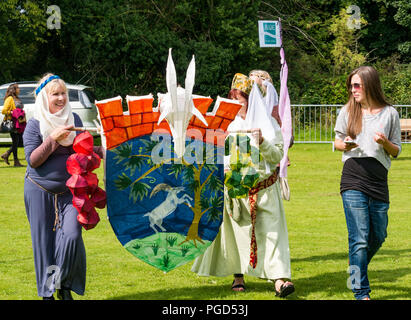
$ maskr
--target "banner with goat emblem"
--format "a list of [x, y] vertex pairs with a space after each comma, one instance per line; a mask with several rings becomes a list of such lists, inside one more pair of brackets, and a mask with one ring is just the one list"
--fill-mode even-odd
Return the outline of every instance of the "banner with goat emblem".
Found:
[[194, 259], [203, 253], [216, 237], [222, 221], [224, 180], [224, 142], [227, 128], [242, 105], [234, 101], [218, 97], [212, 112], [207, 112], [213, 100], [208, 97], [192, 95], [194, 80], [194, 56], [189, 66], [185, 82], [185, 89], [177, 86], [176, 75], [170, 49], [167, 66], [167, 94], [158, 94], [158, 106], [153, 109], [153, 95], [134, 97], [127, 96], [128, 112], [123, 113], [121, 96], [114, 98], [96, 102], [103, 130], [102, 141], [106, 148], [105, 176], [107, 197], [107, 212], [110, 223], [118, 239], [125, 248], [139, 259], [165, 272], [170, 271]]

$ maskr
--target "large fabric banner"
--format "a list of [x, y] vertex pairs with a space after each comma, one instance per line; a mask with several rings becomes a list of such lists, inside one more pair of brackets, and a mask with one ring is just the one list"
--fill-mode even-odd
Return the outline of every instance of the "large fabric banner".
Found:
[[[241, 107], [236, 101], [218, 98], [212, 112], [207, 112], [213, 100], [209, 97], [189, 96], [191, 105], [181, 111], [188, 113], [183, 136], [183, 145], [176, 146], [176, 137], [177, 123], [163, 113], [166, 108], [160, 105], [167, 100], [161, 98], [158, 108], [153, 108], [153, 97], [149, 95], [140, 97], [127, 97], [128, 112], [123, 113], [122, 98], [118, 97], [101, 101], [96, 101], [103, 130], [103, 142], [106, 146], [105, 167], [105, 178], [107, 197], [107, 212], [110, 223], [119, 241], [132, 254], [143, 261], [165, 272], [172, 270], [194, 259], [203, 253], [215, 238], [221, 225], [224, 200], [224, 144], [227, 128]], [[174, 104], [168, 112], [177, 111]], [[182, 119], [175, 112], [174, 119]]]

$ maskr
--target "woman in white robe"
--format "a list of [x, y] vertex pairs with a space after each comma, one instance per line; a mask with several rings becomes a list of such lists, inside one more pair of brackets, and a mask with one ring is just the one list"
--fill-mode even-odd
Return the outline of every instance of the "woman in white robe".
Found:
[[[294, 284], [287, 280], [291, 279], [290, 256], [286, 221], [279, 183], [275, 180], [278, 172], [277, 165], [283, 157], [283, 141], [280, 128], [275, 119], [268, 115], [258, 87], [244, 75], [236, 74], [233, 80], [229, 98], [239, 100], [243, 105], [235, 119], [228, 128], [229, 132], [248, 130], [251, 134], [259, 148], [261, 159], [257, 168], [259, 185], [264, 185], [257, 193], [254, 232], [250, 207], [251, 196], [240, 198], [232, 198], [228, 196], [226, 184], [224, 190], [225, 196], [223, 218], [223, 222], [216, 238], [203, 255], [197, 258], [191, 270], [201, 276], [227, 276], [234, 273], [232, 291], [245, 291], [244, 274], [274, 281], [276, 295], [284, 297], [294, 291]], [[256, 242], [256, 248], [252, 244], [254, 238]], [[274, 183], [270, 185], [269, 180]], [[225, 172], [227, 167], [225, 162]]]

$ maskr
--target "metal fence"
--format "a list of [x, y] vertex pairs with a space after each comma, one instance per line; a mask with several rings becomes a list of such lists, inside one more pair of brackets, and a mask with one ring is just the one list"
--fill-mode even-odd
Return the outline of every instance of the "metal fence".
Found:
[[[334, 143], [334, 129], [337, 116], [343, 105], [336, 105], [332, 104], [328, 105], [300, 104], [291, 105], [292, 120], [294, 140], [295, 143]], [[411, 143], [411, 105], [394, 105], [400, 116], [402, 136], [402, 143]]]

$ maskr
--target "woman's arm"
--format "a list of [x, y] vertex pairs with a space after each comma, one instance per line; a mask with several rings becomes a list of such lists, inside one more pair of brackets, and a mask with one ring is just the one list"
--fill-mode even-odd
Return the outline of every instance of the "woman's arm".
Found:
[[58, 148], [59, 144], [58, 141], [65, 138], [70, 132], [68, 129], [73, 126], [62, 127], [55, 129], [43, 142], [39, 128], [39, 123], [37, 120], [31, 119], [28, 123], [24, 132], [23, 137], [25, 156], [26, 160], [32, 168], [36, 168], [42, 165], [54, 151]]
[[15, 107], [14, 99], [10, 96], [5, 100], [4, 105], [2, 110], [2, 114], [6, 115], [11, 114], [11, 111], [16, 108]]
[[374, 141], [383, 146], [384, 150], [390, 155], [394, 157], [397, 157], [399, 152], [399, 147], [395, 144], [390, 141], [384, 134], [380, 132], [376, 132], [375, 136], [374, 137]]
[[30, 165], [32, 168], [36, 168], [42, 165], [54, 151], [58, 148], [59, 144], [49, 136], [45, 140], [42, 144], [37, 147], [30, 155], [29, 160], [30, 158]]
[[354, 148], [358, 147], [358, 145], [354, 143], [348, 143], [345, 141], [352, 141], [351, 137], [349, 136], [347, 136], [343, 139], [345, 140], [338, 139], [340, 138], [335, 138], [334, 145], [335, 149], [339, 151], [349, 151]]
[[284, 154], [283, 148], [283, 144], [274, 144], [269, 142], [262, 136], [261, 129], [257, 128], [255, 129], [251, 129], [251, 134], [254, 138], [259, 143], [259, 147], [261, 154], [265, 161], [269, 162], [267, 163], [277, 164], [280, 162]]

